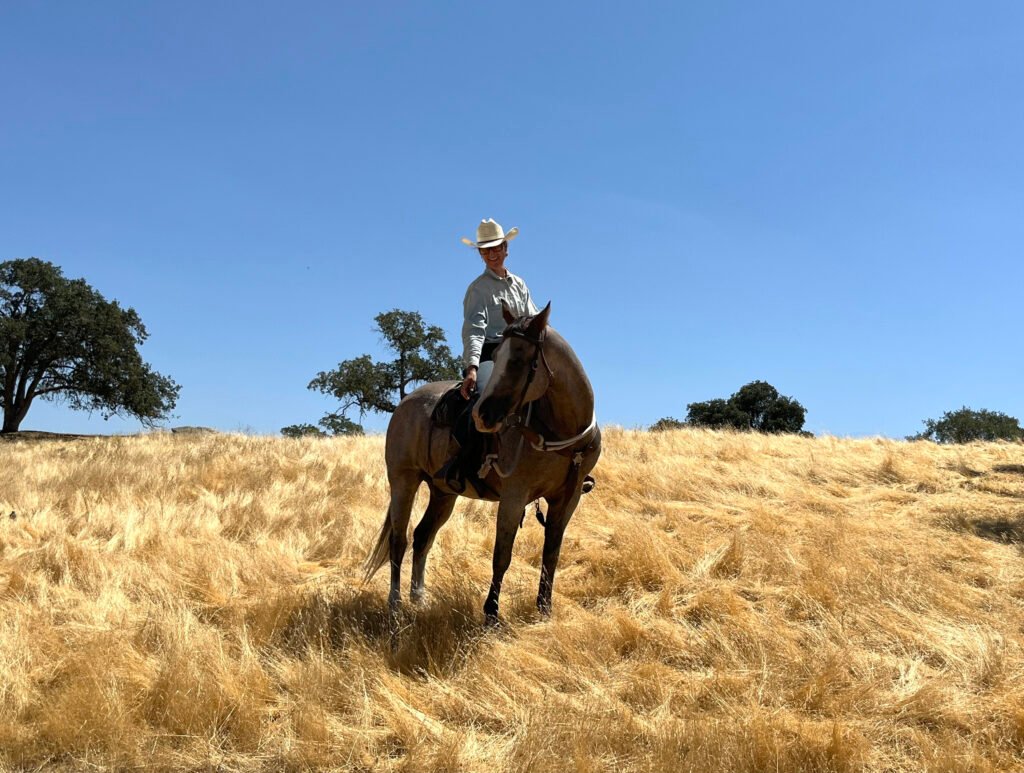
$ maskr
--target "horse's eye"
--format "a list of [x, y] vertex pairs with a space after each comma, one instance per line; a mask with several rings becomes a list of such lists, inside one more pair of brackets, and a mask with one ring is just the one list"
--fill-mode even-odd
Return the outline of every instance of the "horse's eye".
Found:
[[510, 356], [506, 361], [505, 366], [506, 370], [514, 371], [521, 370], [524, 366], [522, 361], [514, 356]]

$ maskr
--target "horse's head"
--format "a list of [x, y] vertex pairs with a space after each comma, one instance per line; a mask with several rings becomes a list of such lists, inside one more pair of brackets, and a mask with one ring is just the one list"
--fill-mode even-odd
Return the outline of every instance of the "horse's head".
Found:
[[503, 301], [503, 313], [507, 326], [502, 335], [502, 341], [494, 353], [494, 368], [490, 378], [473, 410], [474, 423], [479, 431], [489, 433], [498, 431], [507, 417], [519, 410], [521, 406], [539, 398], [549, 387], [551, 374], [544, 356], [544, 343], [550, 311], [550, 302], [536, 315], [516, 318]]

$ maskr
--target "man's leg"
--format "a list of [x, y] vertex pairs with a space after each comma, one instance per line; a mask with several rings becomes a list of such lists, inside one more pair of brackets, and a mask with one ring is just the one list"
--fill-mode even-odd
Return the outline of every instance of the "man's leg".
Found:
[[456, 420], [452, 433], [459, 447], [455, 455], [447, 462], [438, 475], [444, 479], [451, 490], [459, 494], [464, 493], [467, 479], [473, 480], [476, 476], [476, 469], [470, 469], [475, 465], [479, 468], [481, 434], [473, 427], [472, 410], [479, 393], [472, 396]]

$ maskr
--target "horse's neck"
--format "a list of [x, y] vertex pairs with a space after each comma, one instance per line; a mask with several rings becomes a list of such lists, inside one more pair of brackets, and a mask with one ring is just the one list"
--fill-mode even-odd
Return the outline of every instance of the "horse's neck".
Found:
[[555, 334], [549, 351], [545, 352], [552, 374], [550, 384], [542, 400], [538, 401], [538, 418], [560, 437], [571, 437], [585, 430], [594, 417], [594, 395], [592, 387], [577, 357], [562, 337]]

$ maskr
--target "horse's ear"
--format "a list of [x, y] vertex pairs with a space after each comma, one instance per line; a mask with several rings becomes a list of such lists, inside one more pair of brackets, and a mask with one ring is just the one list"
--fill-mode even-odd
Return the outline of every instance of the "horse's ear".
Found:
[[502, 313], [506, 324], [510, 325], [516, 320], [516, 316], [515, 316], [510, 308], [507, 304], [505, 300], [501, 300], [502, 309]]
[[550, 313], [550, 300], [547, 305], [532, 319], [528, 326], [528, 330], [533, 337], [539, 337], [547, 326]]

